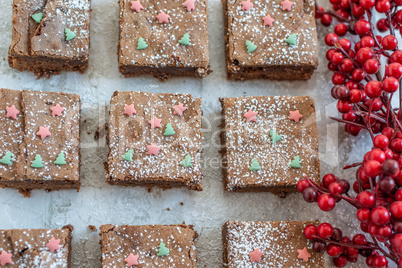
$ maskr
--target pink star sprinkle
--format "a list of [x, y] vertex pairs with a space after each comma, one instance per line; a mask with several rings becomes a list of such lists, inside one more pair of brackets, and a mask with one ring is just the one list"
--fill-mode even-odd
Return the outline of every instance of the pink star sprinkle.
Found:
[[158, 147], [155, 142], [154, 144], [150, 145], [147, 146], [148, 151], [147, 154], [158, 155], [159, 149], [160, 151], [161, 147]]
[[258, 248], [256, 248], [253, 252], [249, 253], [249, 255], [251, 258], [251, 262], [260, 262], [261, 260], [261, 256], [264, 254], [258, 250], [260, 249]]
[[248, 118], [246, 120], [246, 122], [252, 121], [256, 121], [256, 116], [258, 113], [259, 112], [254, 112], [250, 109], [245, 115], [244, 113], [244, 117]]
[[56, 106], [52, 107], [50, 107], [50, 109], [52, 112], [52, 116], [61, 116], [61, 114], [65, 109], [65, 108], [60, 106], [60, 104], [56, 104]]
[[36, 135], [41, 137], [42, 141], [43, 140], [47, 137], [50, 137], [51, 135], [50, 130], [49, 132], [49, 127], [44, 127], [40, 126], [39, 129], [39, 130], [36, 134]]
[[250, 11], [250, 10], [254, 5], [249, 1], [251, 0], [246, 0], [248, 1], [243, 1], [241, 2], [242, 8], [242, 10], [249, 11]]
[[183, 115], [181, 114], [183, 114], [183, 112], [188, 108], [184, 107], [183, 103], [181, 103], [178, 105], [173, 106], [174, 111], [173, 114]]
[[134, 255], [131, 253], [125, 260], [127, 263], [127, 267], [130, 267], [135, 265], [139, 265], [138, 261], [139, 255]]
[[310, 252], [309, 254], [306, 247], [305, 246], [303, 250], [297, 249], [298, 253], [298, 257], [299, 259], [303, 259], [306, 263], [308, 260], [308, 258], [312, 257], [311, 256]]
[[262, 18], [262, 19], [264, 22], [264, 26], [268, 25], [271, 26], [273, 25], [273, 23], [275, 20], [268, 14], [267, 16]]
[[135, 115], [136, 113], [136, 109], [134, 108], [134, 104], [129, 104], [131, 105], [125, 105], [125, 109], [124, 114], [126, 114], [130, 117], [132, 117], [134, 113]]
[[7, 111], [6, 118], [12, 117], [10, 118], [15, 119], [16, 119], [17, 115], [20, 113], [15, 107], [15, 105], [10, 106], [12, 107], [6, 107], [6, 113]]
[[140, 0], [136, 0], [138, 1], [130, 1], [131, 3], [131, 9], [137, 11], [135, 12], [140, 12], [141, 9], [143, 9], [143, 7], [140, 2]]
[[282, 10], [286, 11], [284, 10], [286, 10], [290, 11], [293, 4], [294, 3], [289, 1], [289, 0], [285, 0], [281, 2], [282, 8]]
[[186, 10], [190, 11], [195, 9], [195, 1], [193, 0], [186, 0], [184, 4], [184, 6], [188, 9]]
[[164, 12], [163, 11], [158, 15], [155, 17], [158, 19], [159, 23], [169, 23], [169, 20], [170, 16]]
[[12, 254], [7, 252], [4, 250], [3, 250], [0, 255], [0, 264], [1, 266], [5, 266], [7, 264], [13, 264], [12, 261]]
[[163, 120], [156, 118], [158, 117], [153, 117], [152, 119], [147, 122], [151, 125], [151, 129], [157, 128], [161, 128], [161, 121]]
[[60, 248], [60, 239], [56, 239], [53, 237], [52, 237], [49, 243], [45, 244], [47, 245], [45, 246], [49, 248], [51, 253], [53, 253], [55, 250], [59, 250]]
[[295, 122], [299, 122], [299, 119], [303, 117], [302, 113], [301, 115], [299, 111], [300, 110], [295, 110], [297, 111], [289, 111], [290, 115], [289, 118], [290, 120], [294, 120]]

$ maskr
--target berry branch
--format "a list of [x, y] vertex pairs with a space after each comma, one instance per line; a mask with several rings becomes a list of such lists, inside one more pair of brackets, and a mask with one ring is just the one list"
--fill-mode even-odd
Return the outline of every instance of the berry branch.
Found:
[[[402, 0], [329, 0], [332, 5], [332, 10], [325, 10], [316, 4], [316, 16], [324, 26], [328, 26], [335, 20], [334, 32], [326, 35], [325, 43], [330, 47], [325, 55], [329, 62], [328, 69], [333, 72], [331, 95], [337, 100], [337, 109], [342, 114], [341, 118], [329, 117], [345, 125], [345, 131], [356, 137], [363, 128], [369, 132], [373, 143], [372, 149], [365, 154], [361, 162], [348, 165], [343, 169], [356, 169], [355, 181], [351, 187], [348, 181], [331, 174], [324, 175], [320, 185], [307, 178], [298, 182], [297, 187], [306, 202], [312, 203], [316, 202], [322, 211], [331, 211], [339, 201], [345, 201], [356, 209], [356, 217], [360, 222], [359, 233], [351, 238], [342, 235], [342, 231], [328, 223], [323, 223], [317, 226], [309, 225], [304, 230], [305, 237], [313, 241], [313, 249], [317, 252], [325, 252], [333, 258], [333, 262], [336, 267], [344, 267], [349, 262], [355, 262], [361, 257], [366, 258], [367, 267], [387, 268], [389, 260], [402, 268], [402, 113], [399, 108], [395, 109], [390, 105], [395, 92], [399, 90], [399, 107], [402, 107], [402, 86], [400, 82], [402, 75], [402, 50], [399, 49], [396, 34], [400, 37], [402, 29], [402, 10], [397, 10], [402, 4]], [[356, 35], [361, 39], [353, 45], [347, 38], [340, 38], [347, 35]], [[381, 17], [375, 24], [374, 17]], [[381, 62], [387, 62], [382, 69]], [[375, 11], [380, 16], [373, 16]]]

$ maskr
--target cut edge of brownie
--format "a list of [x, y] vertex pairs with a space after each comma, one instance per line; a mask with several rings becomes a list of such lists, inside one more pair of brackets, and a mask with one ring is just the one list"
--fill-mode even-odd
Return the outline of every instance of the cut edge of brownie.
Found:
[[[226, 152], [227, 154], [226, 141], [226, 131], [225, 110], [225, 106], [224, 104], [225, 98], [219, 98], [222, 108], [221, 112], [222, 118], [221, 125], [222, 127], [222, 131], [220, 136], [221, 140], [221, 147], [220, 152], [222, 156], [222, 163], [223, 183], [223, 187], [225, 191], [233, 193], [240, 192], [269, 192], [274, 194], [281, 198], [285, 198], [288, 193], [298, 192], [296, 185], [276, 186], [251, 186], [253, 185], [242, 187], [234, 187], [229, 189], [227, 185], [228, 181], [227, 180], [228, 175], [227, 168], [227, 159]], [[317, 173], [320, 174], [321, 170], [321, 162], [318, 160]], [[306, 96], [312, 100], [313, 107], [315, 112], [314, 100], [310, 96]]]
[[318, 66], [318, 59], [316, 65], [300, 65], [301, 67], [296, 68], [290, 65], [286, 66], [274, 66], [270, 65], [266, 66], [251, 66], [239, 67], [238, 62], [230, 60], [229, 49], [229, 38], [230, 34], [228, 28], [228, 5], [227, 0], [221, 0], [223, 7], [224, 24], [225, 36], [225, 56], [227, 75], [228, 80], [232, 79], [237, 80], [259, 79], [282, 80], [309, 80]]

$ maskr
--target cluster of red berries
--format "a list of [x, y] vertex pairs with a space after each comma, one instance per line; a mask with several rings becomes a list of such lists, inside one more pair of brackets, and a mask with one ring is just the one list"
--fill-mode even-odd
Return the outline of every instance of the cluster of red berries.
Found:
[[[326, 34], [325, 43], [330, 47], [325, 55], [329, 62], [328, 69], [333, 72], [331, 95], [338, 100], [337, 107], [343, 118], [332, 118], [345, 124], [345, 130], [352, 135], [358, 135], [363, 128], [369, 132], [373, 142], [373, 149], [366, 153], [362, 162], [353, 164], [345, 168], [357, 167], [356, 178], [352, 186], [347, 180], [341, 179], [332, 174], [326, 174], [318, 184], [308, 178], [298, 181], [297, 188], [303, 195], [305, 201], [311, 203], [316, 202], [322, 211], [331, 211], [341, 199], [356, 208], [356, 216], [360, 223], [360, 233], [351, 238], [343, 235], [341, 230], [333, 227], [328, 223], [323, 223], [317, 226], [307, 225], [304, 230], [305, 237], [312, 241], [314, 251], [321, 253], [325, 252], [333, 258], [333, 262], [336, 267], [344, 267], [349, 262], [356, 262], [360, 256], [365, 257], [367, 266], [374, 268], [387, 268], [389, 260], [402, 268], [402, 113], [392, 107], [391, 100], [394, 94], [399, 91], [400, 107], [402, 106], [401, 80], [402, 74], [402, 51], [398, 47], [398, 40], [395, 35], [402, 33], [402, 11], [397, 7], [402, 6], [402, 0], [329, 0], [334, 10], [326, 11], [317, 5], [316, 16], [324, 26], [329, 26], [333, 20], [338, 20], [333, 33]], [[346, 38], [341, 38], [348, 33], [360, 36], [359, 41], [354, 44]], [[373, 12], [378, 12], [380, 18], [376, 23], [372, 22]], [[381, 32], [389, 31], [381, 35], [374, 34], [374, 30]], [[385, 67], [381, 69], [381, 63], [385, 63]]]

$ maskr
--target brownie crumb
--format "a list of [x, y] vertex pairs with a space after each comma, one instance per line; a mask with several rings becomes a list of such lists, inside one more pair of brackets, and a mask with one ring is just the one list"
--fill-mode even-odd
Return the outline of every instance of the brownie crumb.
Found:
[[108, 124], [106, 123], [102, 126], [97, 128], [97, 130], [96, 130], [94, 135], [94, 139], [97, 140], [102, 137], [104, 137], [108, 128]]
[[93, 225], [90, 225], [88, 226], [91, 231], [93, 232], [97, 232], [97, 228]]

